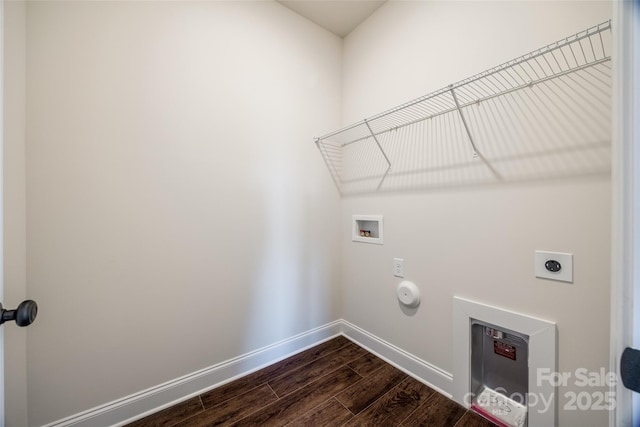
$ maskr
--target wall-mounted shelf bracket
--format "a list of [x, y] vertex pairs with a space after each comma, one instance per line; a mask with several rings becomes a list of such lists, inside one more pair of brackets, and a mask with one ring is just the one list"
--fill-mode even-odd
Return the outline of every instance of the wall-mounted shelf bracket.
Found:
[[476, 158], [479, 156], [478, 151], [476, 147], [471, 133], [468, 125], [461, 108], [457, 97], [452, 85], [450, 85], [450, 91], [452, 95], [457, 110], [469, 139], [473, 152], [473, 157]]
[[379, 141], [376, 136], [369, 124], [365, 118], [364, 122], [377, 146], [384, 158], [387, 164], [387, 168], [382, 177], [376, 189], [376, 191], [380, 189], [386, 177], [391, 169], [391, 163], [387, 155], [384, 151]]

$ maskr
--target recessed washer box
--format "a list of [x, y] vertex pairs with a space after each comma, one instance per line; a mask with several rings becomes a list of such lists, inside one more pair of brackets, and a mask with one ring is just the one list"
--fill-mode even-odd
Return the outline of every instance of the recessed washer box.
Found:
[[359, 242], [379, 244], [383, 244], [383, 215], [352, 215], [352, 241]]

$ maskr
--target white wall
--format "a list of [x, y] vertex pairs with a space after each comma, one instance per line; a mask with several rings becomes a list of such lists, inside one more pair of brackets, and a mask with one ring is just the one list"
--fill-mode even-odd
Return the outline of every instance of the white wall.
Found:
[[[28, 295], [42, 307], [37, 321], [28, 329], [29, 425], [40, 425], [116, 399], [291, 336], [340, 317], [445, 370], [451, 370], [451, 296], [458, 295], [558, 322], [560, 371], [608, 366], [609, 176], [432, 190], [422, 192], [339, 198], [310, 137], [341, 125], [360, 119], [483, 70], [609, 18], [609, 2], [389, 2], [342, 42], [273, 2], [28, 2], [26, 13], [27, 43], [26, 175]], [[575, 257], [575, 281], [570, 286], [533, 278], [533, 250], [571, 251]], [[424, 302], [413, 316], [404, 315], [395, 298], [391, 258], [404, 257], [406, 278], [414, 280], [424, 293]], [[351, 243], [349, 239], [352, 214], [385, 214], [385, 246]], [[565, 411], [561, 388], [559, 425], [606, 426], [607, 414]], [[15, 176], [20, 180], [19, 136]], [[16, 300], [24, 296], [24, 287], [17, 286]], [[21, 208], [17, 190], [16, 219]]]
[[[606, 174], [558, 180], [533, 180], [518, 183], [440, 188], [419, 192], [347, 197], [342, 202], [343, 318], [447, 372], [452, 370], [452, 297], [456, 295], [557, 322], [559, 338], [559, 370], [571, 372], [580, 367], [595, 371], [602, 367], [608, 368], [610, 235], [610, 177]], [[602, 2], [388, 2], [345, 39], [343, 58], [343, 125], [353, 122], [440, 88], [611, 18], [611, 4]], [[574, 281], [572, 285], [538, 279], [532, 274], [535, 249], [574, 253]], [[606, 411], [565, 411], [566, 391], [606, 392], [606, 388], [577, 388], [571, 381], [568, 388], [559, 389], [559, 426], [602, 426], [608, 423]], [[404, 314], [397, 301], [394, 290], [400, 279], [392, 277], [392, 258], [405, 258], [405, 278], [415, 282], [423, 294], [423, 301], [416, 313]], [[351, 214], [384, 214], [384, 246], [350, 242]]]
[[52, 2], [27, 3], [27, 251], [29, 295], [41, 305], [38, 319], [29, 329], [28, 379], [29, 425], [41, 425], [193, 372], [339, 318], [339, 258], [335, 248], [339, 227], [339, 199], [314, 145], [310, 130], [332, 128], [339, 124], [341, 40], [274, 2]]
[[[25, 147], [25, 62], [26, 27], [25, 2], [19, 1], [4, 2], [4, 126], [3, 162], [4, 216], [4, 293], [2, 302], [6, 309], [14, 309], [26, 296], [26, 252]], [[4, 374], [5, 388], [5, 426], [27, 426], [27, 388], [26, 345], [28, 329], [19, 328], [14, 324], [5, 324], [4, 328], [5, 340], [4, 346], [5, 358]]]

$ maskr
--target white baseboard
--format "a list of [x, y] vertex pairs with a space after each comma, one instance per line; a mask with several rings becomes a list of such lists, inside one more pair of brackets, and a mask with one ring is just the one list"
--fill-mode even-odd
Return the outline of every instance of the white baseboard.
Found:
[[341, 321], [338, 320], [273, 344], [154, 387], [46, 425], [45, 427], [95, 427], [122, 426], [162, 409], [166, 408], [195, 396], [206, 390], [219, 386], [290, 356], [341, 334]]
[[452, 397], [452, 392], [453, 378], [451, 374], [403, 350], [344, 320], [341, 320], [342, 332], [345, 336], [372, 353], [418, 380], [428, 385], [447, 397]]
[[338, 320], [246, 354], [151, 388], [46, 425], [45, 427], [96, 427], [121, 426], [198, 395], [207, 390], [217, 387], [295, 354], [341, 334], [391, 364], [442, 393], [450, 397], [452, 386], [452, 375], [371, 334], [344, 320]]

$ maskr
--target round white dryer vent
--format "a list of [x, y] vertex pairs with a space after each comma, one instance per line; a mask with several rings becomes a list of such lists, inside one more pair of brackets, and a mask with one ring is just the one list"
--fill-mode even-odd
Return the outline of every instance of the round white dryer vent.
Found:
[[409, 281], [402, 281], [397, 288], [397, 296], [400, 303], [410, 308], [416, 308], [420, 303], [420, 292], [417, 286], [413, 282]]

